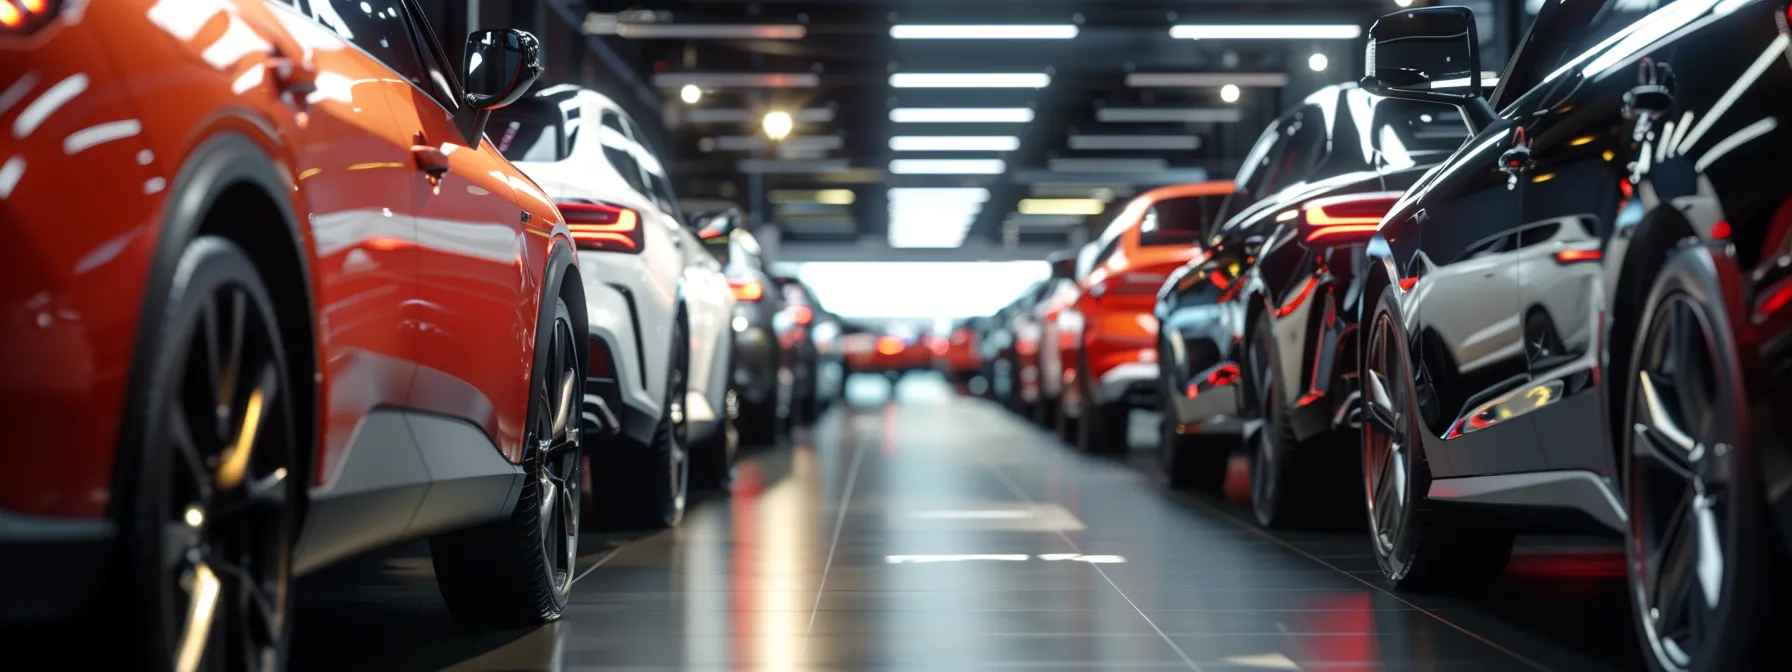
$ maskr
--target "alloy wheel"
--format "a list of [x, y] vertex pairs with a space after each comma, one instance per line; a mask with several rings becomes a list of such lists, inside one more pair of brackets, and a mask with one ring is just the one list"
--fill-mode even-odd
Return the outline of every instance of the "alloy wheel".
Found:
[[1728, 594], [1727, 574], [1735, 541], [1729, 523], [1734, 505], [1732, 445], [1725, 441], [1726, 410], [1733, 404], [1717, 363], [1711, 326], [1690, 297], [1678, 292], [1661, 301], [1641, 353], [1631, 404], [1632, 421], [1627, 476], [1630, 496], [1633, 590], [1649, 650], [1663, 669], [1687, 669], [1710, 638], [1720, 635], [1719, 613]]
[[546, 360], [550, 374], [542, 377], [544, 383], [537, 396], [538, 415], [529, 440], [538, 448], [540, 463], [538, 488], [541, 494], [540, 509], [543, 551], [555, 590], [562, 593], [569, 589], [576, 561], [584, 480], [582, 448], [581, 417], [573, 411], [576, 402], [583, 398], [583, 378], [573, 346], [577, 341], [569, 322], [556, 318]]
[[1412, 458], [1413, 422], [1409, 415], [1411, 388], [1391, 316], [1383, 312], [1376, 317], [1370, 336], [1363, 396], [1363, 461], [1371, 533], [1380, 558], [1385, 562], [1391, 561], [1403, 540], [1406, 508], [1410, 505], [1409, 462]]
[[192, 315], [174, 384], [160, 413], [171, 463], [161, 524], [162, 621], [174, 630], [166, 633], [175, 671], [275, 669], [281, 662], [286, 642], [291, 548], [297, 519], [291, 501], [297, 481], [291, 477], [295, 455], [277, 334], [266, 313], [243, 286], [226, 283], [212, 291]]

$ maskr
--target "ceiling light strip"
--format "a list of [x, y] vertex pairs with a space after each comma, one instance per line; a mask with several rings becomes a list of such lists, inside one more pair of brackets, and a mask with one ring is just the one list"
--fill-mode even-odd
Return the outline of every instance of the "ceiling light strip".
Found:
[[1044, 88], [1050, 84], [1051, 77], [1043, 73], [898, 73], [890, 75], [889, 82], [893, 88]]
[[1027, 108], [897, 108], [890, 111], [890, 121], [898, 123], [1026, 123], [1034, 120], [1034, 110]]
[[1355, 39], [1361, 36], [1362, 30], [1360, 26], [1352, 24], [1320, 25], [1268, 24], [1240, 25], [1183, 24], [1172, 27], [1170, 36], [1177, 39], [1276, 39], [1287, 40], [1310, 39]]
[[1163, 87], [1168, 88], [1183, 88], [1217, 87], [1231, 84], [1243, 87], [1259, 87], [1268, 88], [1285, 87], [1290, 79], [1286, 73], [1132, 73], [1125, 76], [1126, 86], [1137, 88]]
[[1072, 39], [1078, 35], [1078, 28], [1073, 25], [896, 25], [891, 28], [890, 35], [896, 39]]
[[889, 148], [894, 151], [1016, 151], [1019, 146], [1019, 138], [1015, 136], [893, 136], [889, 142]]

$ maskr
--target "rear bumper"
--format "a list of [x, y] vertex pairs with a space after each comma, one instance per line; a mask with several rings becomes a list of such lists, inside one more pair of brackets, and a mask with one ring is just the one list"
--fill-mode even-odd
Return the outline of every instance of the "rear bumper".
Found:
[[1156, 407], [1159, 393], [1159, 369], [1156, 363], [1135, 362], [1115, 366], [1101, 375], [1095, 386], [1093, 403], [1103, 406], [1117, 404], [1143, 408]]
[[103, 519], [72, 519], [29, 516], [0, 510], [0, 625], [23, 625], [61, 623], [75, 618], [91, 603], [104, 581], [114, 547], [115, 530], [110, 521]]
[[1174, 420], [1180, 425], [1196, 427], [1214, 427], [1236, 424], [1243, 410], [1238, 383], [1241, 379], [1237, 374], [1239, 366], [1230, 362], [1222, 362], [1200, 373], [1184, 389], [1175, 390], [1172, 383], [1166, 383], [1163, 393], [1169, 402], [1164, 406], [1174, 413]]

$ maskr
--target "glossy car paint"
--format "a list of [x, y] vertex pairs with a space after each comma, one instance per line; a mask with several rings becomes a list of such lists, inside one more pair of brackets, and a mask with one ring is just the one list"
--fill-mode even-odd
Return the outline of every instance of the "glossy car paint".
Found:
[[[1424, 450], [1434, 477], [1431, 496], [1453, 497], [1457, 483], [1498, 484], [1502, 475], [1536, 472], [1583, 476], [1590, 493], [1557, 489], [1505, 494], [1500, 503], [1568, 509], [1615, 531], [1624, 524], [1613, 442], [1630, 374], [1627, 369], [1642, 302], [1667, 251], [1690, 241], [1713, 252], [1721, 282], [1734, 295], [1730, 327], [1739, 342], [1755, 436], [1783, 436], [1785, 337], [1792, 320], [1785, 312], [1786, 259], [1792, 259], [1792, 209], [1787, 206], [1787, 136], [1777, 120], [1792, 82], [1792, 61], [1779, 4], [1694, 2], [1658, 10], [1625, 33], [1644, 37], [1609, 40], [1560, 67], [1526, 72], [1523, 57], [1513, 66], [1522, 85], [1497, 98], [1500, 118], [1405, 195], [1369, 246], [1368, 295], [1394, 287], [1421, 385]], [[1626, 109], [1625, 95], [1665, 67], [1675, 70], [1671, 108], [1656, 114]], [[1500, 170], [1498, 158], [1523, 138], [1534, 162], [1510, 175]], [[1781, 460], [1761, 458], [1769, 484], [1787, 476]], [[1785, 526], [1785, 489], [1769, 490]]]
[[[1433, 107], [1437, 117], [1461, 118], [1451, 107], [1381, 99], [1348, 84], [1322, 88], [1277, 120], [1265, 132], [1228, 210], [1235, 213], [1212, 235], [1213, 249], [1179, 270], [1165, 286], [1155, 310], [1164, 336], [1158, 343], [1166, 405], [1181, 426], [1214, 432], [1242, 431], [1251, 403], [1245, 390], [1256, 389], [1244, 356], [1251, 327], [1266, 319], [1278, 348], [1274, 362], [1284, 381], [1299, 381], [1276, 390], [1291, 416], [1295, 438], [1300, 441], [1350, 422], [1355, 371], [1354, 332], [1362, 295], [1351, 286], [1363, 262], [1362, 245], [1311, 247], [1300, 237], [1295, 216], [1304, 205], [1320, 198], [1404, 189], [1442, 155], [1424, 152], [1400, 122]], [[1310, 160], [1279, 143], [1300, 125], [1317, 123], [1328, 151]], [[1261, 173], [1281, 170], [1285, 163], [1311, 161], [1283, 179], [1290, 184], [1257, 198]], [[1382, 149], [1389, 136], [1403, 144], [1394, 160]], [[1466, 139], [1466, 126], [1455, 128]]]
[[[1057, 314], [1058, 328], [1073, 346], [1061, 355], [1063, 369], [1059, 408], [1070, 417], [1076, 417], [1085, 395], [1093, 395], [1089, 402], [1100, 405], [1122, 402], [1132, 387], [1143, 387], [1148, 393], [1156, 390], [1158, 322], [1152, 315], [1157, 300], [1149, 288], [1160, 286], [1171, 273], [1203, 253], [1200, 244], [1145, 244], [1140, 229], [1155, 205], [1171, 199], [1219, 199], [1233, 193], [1232, 182], [1208, 182], [1156, 188], [1132, 200], [1094, 243], [1098, 251], [1078, 279], [1075, 298]], [[1098, 288], [1111, 281], [1137, 287], [1145, 291], [1103, 293]]]
[[[284, 307], [310, 327], [310, 341], [288, 341], [288, 348], [313, 350], [317, 431], [313, 486], [336, 479], [359, 423], [376, 407], [435, 410], [476, 424], [508, 460], [519, 459], [539, 300], [548, 258], [571, 242], [553, 207], [528, 193], [535, 187], [484, 143], [470, 148], [436, 118], [448, 114], [427, 93], [303, 14], [262, 0], [200, 3], [117, 0], [74, 4], [55, 24], [27, 38], [0, 37], [0, 88], [22, 94], [0, 111], [15, 132], [0, 148], [8, 263], [0, 265], [9, 317], [4, 328], [5, 396], [11, 413], [29, 413], [19, 445], [57, 445], [56, 451], [8, 450], [0, 458], [0, 503], [10, 515], [93, 520], [107, 513], [126, 384], [146, 280], [158, 253], [191, 228], [171, 229], [190, 161], [220, 138], [239, 138], [263, 153], [289, 203], [303, 277], [268, 277], [271, 284], [299, 283], [313, 305]], [[437, 186], [427, 183], [412, 155], [418, 136], [450, 157], [451, 167]], [[315, 73], [316, 91], [302, 94], [272, 66], [279, 57]], [[71, 214], [67, 198], [76, 183], [85, 202], [104, 206]], [[492, 198], [460, 198], [476, 189]], [[67, 441], [72, 426], [84, 440]]]
[[[726, 365], [734, 300], [727, 288], [721, 266], [681, 218], [676, 203], [665, 203], [635, 185], [667, 180], [662, 166], [643, 143], [633, 122], [614, 101], [593, 91], [560, 86], [537, 93], [537, 98], [564, 109], [576, 108], [579, 114], [566, 122], [566, 135], [579, 134], [565, 158], [557, 161], [518, 161], [517, 166], [540, 183], [549, 199], [604, 203], [637, 211], [644, 240], [639, 253], [584, 249], [581, 253], [581, 271], [588, 297], [603, 308], [590, 311], [594, 332], [615, 360], [614, 372], [623, 408], [612, 409], [623, 417], [625, 435], [645, 446], [661, 418], [674, 347], [671, 335], [682, 311], [689, 333], [689, 393], [685, 407], [696, 438], [721, 429], [718, 419], [726, 390], [715, 373]], [[635, 166], [615, 165], [608, 154], [628, 156]], [[630, 180], [619, 171], [639, 169], [640, 177]]]

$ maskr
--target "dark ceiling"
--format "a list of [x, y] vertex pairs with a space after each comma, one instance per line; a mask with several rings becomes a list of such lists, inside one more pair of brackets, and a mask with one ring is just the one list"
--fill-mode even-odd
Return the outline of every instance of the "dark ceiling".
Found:
[[[787, 248], [802, 247], [826, 258], [828, 249], [878, 248], [887, 237], [886, 188], [917, 186], [982, 186], [992, 194], [967, 234], [963, 248], [1030, 253], [1076, 240], [1103, 222], [1102, 216], [1016, 216], [1016, 202], [1031, 196], [1112, 196], [1111, 210], [1142, 189], [1173, 182], [1229, 178], [1261, 129], [1283, 109], [1323, 85], [1354, 79], [1361, 70], [1362, 39], [1173, 39], [1169, 30], [1176, 24], [1350, 24], [1366, 28], [1378, 15], [1401, 9], [1393, 0], [1144, 1], [1113, 0], [693, 1], [632, 4], [591, 0], [583, 39], [599, 42], [632, 71], [596, 87], [625, 102], [650, 129], [656, 110], [663, 127], [660, 148], [684, 198], [731, 199], [778, 225]], [[1024, 24], [1076, 25], [1074, 39], [897, 40], [890, 27], [901, 24], [1005, 25]], [[892, 88], [894, 73], [1047, 73], [1052, 81], [1042, 89]], [[1035, 117], [1027, 123], [892, 123], [892, 108], [1026, 107]], [[1015, 151], [894, 152], [889, 145], [891, 136], [1017, 135]], [[1479, 10], [1490, 63], [1501, 63], [1522, 12], [1523, 0], [1458, 0]], [[1000, 175], [890, 175], [887, 169], [895, 158], [1002, 158], [1007, 169]], [[798, 39], [658, 37], [655, 31], [686, 32], [693, 26], [721, 25], [803, 35]], [[852, 189], [853, 204], [770, 203], [767, 194], [816, 189]], [[798, 118], [790, 140], [765, 144], [761, 121], [772, 110], [788, 111]], [[695, 105], [680, 101], [680, 87], [695, 78], [705, 93]], [[1222, 120], [1123, 121], [1121, 117], [1165, 114]], [[1226, 103], [1218, 88], [1233, 81], [1243, 86], [1239, 101]], [[1322, 73], [1308, 67], [1315, 52], [1330, 61]], [[759, 81], [738, 81], [738, 75], [781, 75]]]

